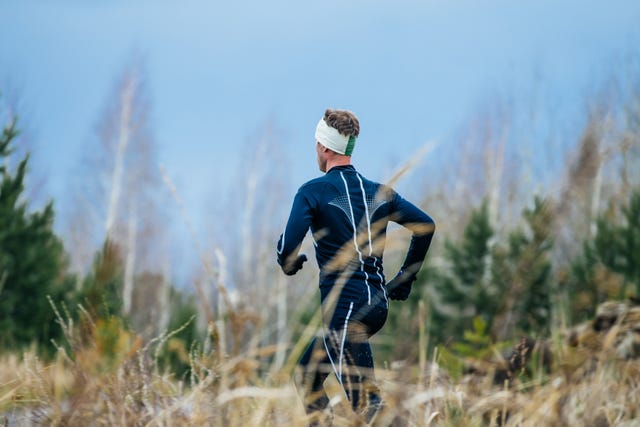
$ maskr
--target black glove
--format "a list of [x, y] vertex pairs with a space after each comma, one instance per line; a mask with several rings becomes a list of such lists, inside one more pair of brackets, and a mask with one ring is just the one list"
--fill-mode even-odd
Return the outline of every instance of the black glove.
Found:
[[410, 274], [402, 270], [400, 270], [396, 276], [392, 280], [387, 283], [387, 287], [389, 291], [389, 298], [393, 300], [399, 300], [403, 301], [407, 299], [411, 291], [412, 283], [416, 280], [415, 275]]
[[304, 254], [299, 254], [295, 260], [289, 262], [285, 262], [282, 266], [282, 270], [283, 270], [285, 274], [290, 276], [296, 274], [302, 267], [303, 263], [307, 261], [307, 256]]

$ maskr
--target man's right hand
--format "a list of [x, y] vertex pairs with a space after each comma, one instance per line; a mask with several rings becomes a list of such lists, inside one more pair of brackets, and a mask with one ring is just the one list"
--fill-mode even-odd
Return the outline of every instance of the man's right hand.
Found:
[[296, 259], [290, 262], [286, 262], [282, 267], [282, 269], [285, 274], [290, 276], [296, 274], [301, 268], [302, 270], [303, 263], [307, 261], [307, 256], [304, 254], [299, 254]]

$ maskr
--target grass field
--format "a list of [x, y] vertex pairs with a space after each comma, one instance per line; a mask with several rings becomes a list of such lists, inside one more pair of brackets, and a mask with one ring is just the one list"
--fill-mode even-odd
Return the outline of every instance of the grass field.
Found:
[[[0, 425], [20, 426], [37, 425], [80, 426], [173, 426], [192, 425], [215, 426], [305, 426], [310, 421], [304, 412], [292, 380], [292, 363], [276, 369], [272, 361], [275, 353], [292, 349], [296, 344], [265, 347], [252, 352], [233, 355], [213, 351], [190, 354], [191, 373], [181, 378], [161, 368], [157, 358], [160, 349], [172, 345], [169, 334], [144, 342], [123, 331], [119, 339], [119, 353], [107, 359], [96, 338], [81, 340], [68, 328], [70, 344], [60, 349], [52, 361], [44, 362], [31, 353], [4, 355], [0, 360]], [[454, 375], [443, 368], [441, 355], [436, 350], [429, 361], [424, 357], [415, 364], [404, 364], [400, 361], [378, 367], [376, 373], [386, 405], [373, 421], [373, 425], [424, 426], [473, 426], [496, 425], [523, 426], [640, 426], [640, 360], [636, 358], [640, 349], [636, 309], [600, 331], [594, 331], [592, 322], [572, 331], [555, 331], [556, 338], [545, 342], [551, 358], [544, 361], [536, 351], [527, 355], [528, 360], [511, 373], [511, 378], [500, 384], [495, 373], [510, 362], [496, 357], [489, 360], [463, 360], [466, 369]], [[363, 419], [351, 411], [335, 379], [331, 377], [326, 383], [333, 405], [332, 423], [336, 426], [364, 425]], [[620, 354], [626, 347], [635, 353]]]

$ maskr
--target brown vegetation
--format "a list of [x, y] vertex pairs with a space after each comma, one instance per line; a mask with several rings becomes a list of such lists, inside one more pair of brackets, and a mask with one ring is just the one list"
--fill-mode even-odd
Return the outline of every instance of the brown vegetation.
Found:
[[[306, 425], [307, 420], [291, 380], [290, 368], [274, 369], [269, 362], [282, 347], [263, 347], [256, 352], [232, 355], [192, 353], [188, 355], [192, 368], [190, 378], [181, 379], [160, 370], [156, 357], [160, 346], [168, 345], [168, 335], [144, 343], [122, 332], [117, 338], [119, 351], [114, 355], [100, 345], [102, 324], [91, 324], [93, 333], [79, 338], [71, 328], [68, 338], [74, 342], [68, 353], [61, 348], [53, 361], [46, 364], [29, 352], [22, 359], [14, 355], [5, 356], [0, 363], [0, 420], [9, 425], [138, 425], [161, 426], [184, 425], [238, 426], [255, 425]], [[467, 361], [469, 368], [458, 381], [440, 366], [437, 353], [432, 363], [424, 363], [418, 371], [415, 366], [396, 363], [378, 371], [378, 379], [386, 404], [372, 425], [508, 425], [512, 426], [565, 425], [632, 425], [640, 406], [640, 306], [627, 302], [608, 302], [599, 306], [598, 313], [593, 320], [567, 331], [565, 340], [536, 343], [528, 339], [522, 339], [505, 359], [497, 355], [491, 361]], [[330, 381], [327, 386], [333, 396], [333, 425], [362, 425], [362, 418], [351, 412], [340, 389]], [[226, 323], [227, 332], [239, 332]], [[500, 382], [498, 374], [506, 367]]]

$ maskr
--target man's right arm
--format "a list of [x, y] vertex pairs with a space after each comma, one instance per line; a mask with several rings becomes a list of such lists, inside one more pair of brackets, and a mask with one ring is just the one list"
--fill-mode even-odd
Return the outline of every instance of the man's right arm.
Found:
[[301, 188], [296, 194], [285, 230], [281, 235], [278, 241], [277, 248], [277, 261], [285, 274], [292, 275], [302, 268], [302, 265], [307, 259], [306, 255], [302, 254], [298, 255], [302, 242], [311, 224], [312, 219], [311, 204], [307, 197]]

